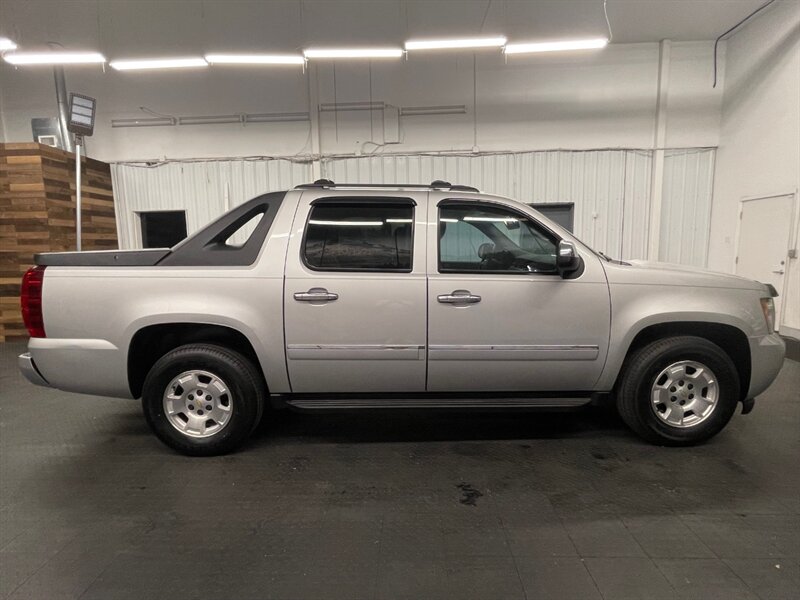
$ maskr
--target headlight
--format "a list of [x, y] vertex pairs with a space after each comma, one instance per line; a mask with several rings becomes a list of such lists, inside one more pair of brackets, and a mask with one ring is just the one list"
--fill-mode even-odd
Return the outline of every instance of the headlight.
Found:
[[774, 302], [773, 298], [761, 298], [760, 302], [769, 333], [774, 333], [775, 317], [775, 309]]

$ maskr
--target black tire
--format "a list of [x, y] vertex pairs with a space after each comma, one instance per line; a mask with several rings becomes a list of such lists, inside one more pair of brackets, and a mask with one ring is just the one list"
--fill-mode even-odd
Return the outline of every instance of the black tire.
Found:
[[[617, 408], [622, 419], [634, 432], [649, 442], [662, 445], [680, 446], [700, 443], [714, 436], [726, 426], [734, 413], [740, 396], [740, 384], [736, 367], [727, 353], [718, 346], [706, 339], [692, 336], [681, 336], [656, 340], [637, 350], [626, 360], [617, 389]], [[690, 427], [680, 427], [666, 423], [656, 415], [651, 398], [651, 390], [659, 374], [666, 368], [674, 363], [685, 360], [698, 362], [706, 366], [715, 374], [719, 393], [716, 405], [706, 419]]]
[[[241, 354], [221, 346], [209, 344], [191, 344], [178, 347], [161, 357], [150, 370], [144, 382], [142, 398], [142, 405], [147, 422], [157, 437], [168, 446], [183, 454], [194, 456], [212, 456], [228, 453], [241, 446], [259, 423], [264, 409], [266, 393], [262, 378], [256, 366]], [[163, 394], [174, 378], [185, 371], [192, 370], [208, 371], [222, 379], [230, 390], [232, 405], [229, 420], [221, 430], [208, 437], [193, 437], [181, 432], [171, 424], [164, 410]]]

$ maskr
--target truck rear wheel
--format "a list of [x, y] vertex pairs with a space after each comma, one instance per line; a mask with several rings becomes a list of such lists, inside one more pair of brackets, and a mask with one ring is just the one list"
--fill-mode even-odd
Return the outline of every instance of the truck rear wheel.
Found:
[[649, 442], [667, 445], [690, 445], [707, 440], [723, 429], [734, 414], [739, 397], [739, 380], [736, 368], [729, 356], [718, 346], [703, 338], [691, 336], [681, 336], [657, 340], [639, 349], [627, 360], [617, 391], [617, 408], [622, 418], [632, 430]]
[[265, 400], [264, 386], [256, 367], [246, 358], [237, 352], [213, 344], [192, 344], [176, 348], [159, 359], [148, 373], [143, 387], [142, 404], [146, 420], [157, 437], [167, 445], [181, 453], [194, 456], [207, 456], [223, 454], [233, 451], [245, 441], [260, 420]]

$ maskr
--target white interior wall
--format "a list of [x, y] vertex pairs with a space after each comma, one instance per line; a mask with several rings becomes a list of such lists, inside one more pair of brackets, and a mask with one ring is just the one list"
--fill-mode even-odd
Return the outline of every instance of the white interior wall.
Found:
[[[725, 75], [725, 93], [721, 116], [720, 140], [716, 167], [709, 253], [709, 266], [714, 269], [733, 272], [736, 252], [735, 237], [740, 199], [784, 193], [796, 193], [800, 184], [800, 3], [791, 0], [778, 2], [762, 16], [748, 24], [728, 40]], [[797, 258], [788, 260], [784, 323], [800, 334], [800, 266]]]
[[[166, 158], [285, 156], [311, 152], [308, 123], [280, 123], [111, 129], [110, 119], [146, 116], [139, 107], [174, 116], [309, 111], [309, 89], [318, 87], [318, 102], [381, 100], [396, 106], [466, 105], [467, 114], [403, 118], [400, 152], [443, 150], [512, 150], [618, 148], [650, 148], [657, 93], [658, 45], [652, 41], [675, 34], [678, 40], [705, 39], [699, 31], [713, 31], [718, 22], [700, 4], [678, 11], [664, 3], [617, 0], [609, 4], [611, 22], [618, 25], [614, 44], [601, 51], [505, 57], [497, 50], [468, 53], [411, 53], [406, 60], [313, 62], [306, 74], [298, 67], [259, 68], [213, 67], [198, 71], [120, 72], [95, 66], [68, 67], [67, 87], [98, 98], [98, 127], [88, 144], [89, 154], [106, 161]], [[393, 0], [351, 1], [304, 0], [263, 2], [162, 0], [158, 2], [97, 2], [93, 0], [4, 0], [0, 5], [0, 30], [26, 48], [42, 47], [51, 40], [72, 49], [96, 48], [109, 57], [200, 55], [210, 51], [256, 51], [297, 52], [310, 45], [400, 45], [408, 37], [504, 34], [515, 40], [550, 38], [555, 35], [594, 37], [607, 34], [599, 0], [573, 0], [561, 3], [514, 2]], [[711, 88], [711, 43], [678, 41], [673, 44], [667, 144], [674, 147], [716, 146], [717, 122], [722, 90]], [[8, 141], [30, 140], [30, 118], [56, 115], [52, 70], [46, 67], [16, 69], [0, 61], [0, 87]], [[365, 141], [383, 142], [378, 116], [362, 113], [324, 113], [319, 148], [323, 154], [359, 153]]]
[[[315, 63], [304, 74], [299, 67], [257, 69], [221, 67], [175, 72], [119, 72], [94, 66], [69, 68], [66, 75], [68, 88], [98, 98], [97, 132], [87, 141], [89, 154], [104, 161], [124, 161], [141, 159], [296, 155], [311, 153], [310, 122], [111, 128], [111, 119], [151, 117], [138, 107], [173, 116], [312, 111], [309, 102], [309, 87], [317, 84], [319, 103], [379, 101], [395, 106], [465, 105], [466, 114], [401, 117], [400, 143], [386, 148], [396, 152], [496, 150], [515, 151], [546, 149], [651, 148], [657, 91], [658, 45], [653, 43], [611, 45], [602, 51], [564, 55], [504, 57], [497, 52], [470, 54], [427, 54], [396, 61]], [[718, 141], [718, 115], [723, 91], [711, 88], [711, 44], [687, 42], [673, 45], [666, 140], [671, 147], [715, 146]], [[0, 67], [0, 82], [7, 141], [31, 140], [30, 118], [56, 116], [52, 71], [46, 67], [12, 69], [7, 65]], [[320, 151], [324, 154], [355, 154], [371, 151], [385, 140], [381, 113], [359, 112], [323, 112], [320, 121]]]

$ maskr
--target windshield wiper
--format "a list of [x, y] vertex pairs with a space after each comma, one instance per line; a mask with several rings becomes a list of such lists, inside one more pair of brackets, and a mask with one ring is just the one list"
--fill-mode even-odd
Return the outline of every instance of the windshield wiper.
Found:
[[604, 259], [609, 262], [612, 262], [612, 259], [601, 251], [596, 251], [597, 254]]

